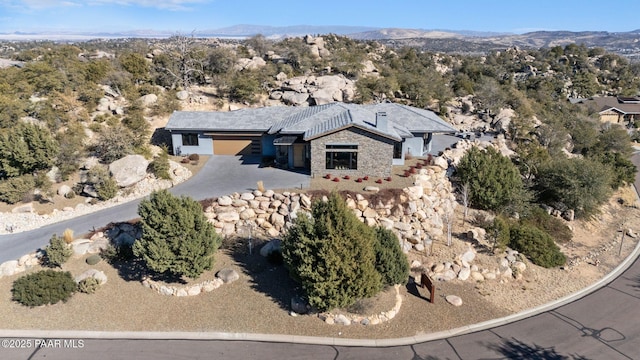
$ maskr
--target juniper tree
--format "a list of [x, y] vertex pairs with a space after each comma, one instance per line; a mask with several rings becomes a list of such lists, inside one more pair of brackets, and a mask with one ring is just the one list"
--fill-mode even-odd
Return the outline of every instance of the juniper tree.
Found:
[[161, 147], [161, 151], [159, 155], [152, 161], [150, 165], [150, 169], [157, 178], [170, 180], [171, 178], [169, 173], [170, 167], [168, 152], [166, 145]]
[[76, 290], [77, 286], [70, 272], [62, 272], [49, 269], [50, 270], [43, 270], [21, 277], [14, 281], [11, 291], [13, 300], [23, 305], [31, 307], [39, 306], [47, 304], [55, 304], [61, 301], [66, 302]]
[[188, 197], [176, 197], [165, 190], [151, 193], [150, 198], [142, 201], [139, 206], [138, 213], [141, 217], [142, 237], [134, 243], [133, 249], [134, 255], [143, 259], [151, 270], [176, 276], [186, 276], [190, 278], [197, 278], [205, 271], [211, 269], [213, 264], [213, 256], [222, 241], [215, 231], [212, 224], [208, 222], [199, 203]]
[[301, 283], [311, 305], [321, 311], [348, 306], [360, 299], [375, 295], [381, 289], [382, 279], [375, 266], [374, 236], [373, 229], [360, 222], [337, 193], [332, 193], [326, 202], [321, 201], [314, 203], [311, 214], [312, 218], [302, 215], [297, 218], [289, 231], [283, 238], [282, 252], [285, 263], [292, 277]]
[[460, 183], [469, 185], [469, 201], [480, 209], [501, 211], [511, 207], [517, 208], [522, 203], [526, 203], [528, 195], [525, 190], [521, 176], [517, 168], [508, 157], [504, 156], [494, 149], [490, 147], [483, 151], [474, 146], [462, 157], [456, 170]]
[[0, 178], [13, 177], [51, 168], [55, 162], [55, 158], [59, 150], [57, 142], [51, 135], [50, 131], [37, 125], [21, 123], [18, 123], [15, 127], [0, 135]]
[[62, 237], [58, 237], [55, 233], [50, 240], [50, 244], [45, 248], [46, 258], [47, 264], [52, 267], [59, 267], [67, 261], [73, 254], [73, 250], [65, 241]]
[[406, 256], [402, 251], [398, 237], [390, 230], [378, 226], [375, 230], [375, 245], [374, 245], [376, 256], [376, 269], [381, 276], [383, 285], [407, 284], [409, 276], [409, 264]]

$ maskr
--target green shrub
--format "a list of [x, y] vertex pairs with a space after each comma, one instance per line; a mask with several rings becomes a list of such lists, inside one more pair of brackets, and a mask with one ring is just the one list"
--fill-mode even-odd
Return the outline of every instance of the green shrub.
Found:
[[549, 215], [543, 208], [535, 207], [526, 216], [522, 218], [522, 221], [526, 223], [534, 226], [542, 230], [552, 237], [556, 242], [565, 243], [571, 241], [573, 234], [571, 230], [564, 222], [564, 221], [556, 217]]
[[117, 184], [115, 180], [111, 176], [106, 168], [102, 166], [96, 166], [87, 172], [87, 182], [92, 184], [100, 200], [108, 200], [116, 196], [119, 189]]
[[22, 277], [14, 281], [12, 289], [12, 300], [26, 306], [33, 307], [48, 304], [54, 304], [60, 301], [66, 302], [77, 289], [77, 286], [70, 272], [63, 272], [52, 270], [43, 270]]
[[346, 205], [344, 200], [334, 191], [326, 202], [318, 201], [312, 205], [312, 218], [302, 215], [296, 218], [293, 225], [285, 235], [282, 242], [282, 252], [285, 264], [289, 271], [291, 277], [300, 282], [309, 300], [310, 305], [321, 311], [350, 306], [357, 300], [375, 295], [382, 288], [382, 277], [376, 269], [376, 256], [374, 248], [375, 235], [373, 229], [362, 223]]
[[627, 183], [633, 183], [635, 180], [635, 176], [637, 172], [637, 167], [628, 158], [621, 154], [616, 152], [606, 152], [596, 157], [600, 162], [611, 167], [613, 171], [611, 186], [613, 189], [617, 189]]
[[72, 256], [73, 252], [72, 248], [65, 242], [64, 238], [58, 237], [55, 233], [50, 240], [50, 244], [44, 249], [46, 254], [46, 261], [49, 266], [54, 267], [59, 267], [63, 264]]
[[170, 168], [168, 152], [167, 147], [163, 146], [160, 154], [151, 162], [149, 166], [151, 171], [157, 178], [170, 180], [171, 178], [169, 172]]
[[100, 257], [104, 259], [108, 262], [113, 264], [114, 262], [127, 261], [132, 261], [135, 257], [133, 253], [132, 246], [124, 244], [119, 246], [114, 246], [113, 244], [109, 244], [105, 249], [101, 250]]
[[518, 251], [526, 256], [535, 264], [547, 268], [563, 265], [566, 261], [566, 257], [560, 250], [551, 237], [545, 232], [532, 225], [526, 224], [521, 224], [510, 228], [510, 247]]
[[375, 241], [374, 246], [376, 257], [376, 269], [381, 276], [383, 285], [407, 284], [409, 276], [409, 264], [406, 256], [402, 251], [398, 238], [392, 231], [381, 227], [375, 228]]
[[608, 200], [611, 193], [612, 175], [612, 169], [597, 161], [587, 158], [564, 158], [560, 157], [541, 168], [536, 179], [536, 186], [541, 202], [551, 204], [563, 204], [569, 209], [574, 209], [577, 217], [587, 217], [597, 213], [601, 204]]
[[94, 255], [91, 255], [85, 260], [88, 265], [94, 265], [100, 262], [102, 258], [101, 257], [101, 256], [97, 254], [92, 254]]
[[78, 291], [84, 293], [89, 294], [93, 294], [99, 288], [100, 284], [99, 280], [93, 277], [87, 277], [78, 283], [77, 287]]
[[142, 258], [150, 269], [159, 273], [167, 273], [172, 275], [196, 278], [206, 270], [212, 269], [214, 255], [221, 243], [221, 238], [215, 231], [213, 225], [206, 220], [201, 204], [188, 197], [177, 197], [165, 190], [151, 193], [149, 199], [142, 200], [138, 208], [138, 212], [141, 218], [142, 236], [133, 246], [133, 252], [137, 257]]
[[509, 245], [510, 241], [510, 224], [508, 220], [502, 216], [496, 216], [492, 222], [485, 228], [487, 235], [492, 241], [492, 245], [493, 249], [499, 248], [497, 249], [503, 250]]
[[14, 204], [22, 200], [28, 192], [34, 189], [35, 185], [35, 181], [33, 175], [23, 175], [21, 176], [14, 177], [4, 180], [0, 180], [0, 200], [9, 204]]
[[485, 150], [481, 150], [476, 147], [472, 147], [461, 159], [456, 170], [461, 184], [469, 184], [469, 199], [471, 204], [480, 209], [500, 211], [510, 207], [514, 208], [526, 201], [526, 194], [519, 171], [509, 158], [502, 155], [496, 150], [490, 147]]

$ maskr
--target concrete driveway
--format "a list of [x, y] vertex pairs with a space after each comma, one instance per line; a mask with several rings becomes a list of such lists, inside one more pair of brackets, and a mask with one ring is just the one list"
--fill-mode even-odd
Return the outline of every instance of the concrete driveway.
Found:
[[[251, 191], [257, 188], [257, 181], [262, 180], [266, 189], [275, 189], [308, 188], [310, 179], [309, 175], [272, 168], [260, 168], [258, 158], [231, 156], [211, 156], [201, 170], [189, 180], [170, 189], [173, 194], [180, 195], [186, 195], [198, 200], [239, 192]], [[25, 254], [29, 253], [47, 245], [53, 234], [62, 234], [64, 230], [68, 228], [73, 230], [75, 234], [84, 234], [94, 229], [102, 227], [112, 222], [120, 222], [137, 217], [137, 209], [140, 198], [126, 203], [60, 222], [29, 231], [6, 235], [0, 235], [0, 263], [9, 260], [14, 260]]]
[[199, 200], [207, 198], [220, 196], [237, 192], [251, 191], [257, 189], [257, 181], [262, 181], [266, 189], [284, 189], [295, 188], [300, 189], [309, 187], [310, 178], [308, 174], [268, 167], [264, 168], [259, 167], [260, 158], [256, 156], [233, 156], [215, 155], [210, 157], [206, 164], [193, 178], [186, 182], [178, 185], [171, 189], [171, 192], [177, 195], [188, 195]]

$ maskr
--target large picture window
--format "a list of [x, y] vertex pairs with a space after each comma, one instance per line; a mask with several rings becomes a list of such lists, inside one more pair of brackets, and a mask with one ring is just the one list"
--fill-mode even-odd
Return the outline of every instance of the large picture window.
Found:
[[326, 145], [326, 169], [347, 170], [357, 170], [357, 165], [358, 145]]
[[198, 134], [196, 133], [183, 133], [182, 136], [182, 145], [185, 146], [197, 146], [199, 145], [198, 138]]

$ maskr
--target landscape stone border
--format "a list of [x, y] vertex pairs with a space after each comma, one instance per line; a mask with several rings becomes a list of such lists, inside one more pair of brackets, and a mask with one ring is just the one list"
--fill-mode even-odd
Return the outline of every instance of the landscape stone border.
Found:
[[149, 278], [144, 278], [141, 282], [143, 286], [151, 289], [162, 295], [182, 297], [185, 296], [195, 296], [205, 292], [210, 292], [218, 288], [225, 283], [219, 278], [214, 279], [191, 285], [181, 287], [177, 286], [169, 286], [153, 280]]
[[344, 325], [346, 326], [354, 324], [358, 324], [367, 326], [370, 325], [377, 325], [391, 320], [398, 314], [401, 308], [403, 300], [399, 290], [400, 285], [394, 285], [395, 293], [395, 299], [396, 299], [394, 307], [390, 310], [367, 316], [354, 314], [334, 314], [327, 312], [318, 314], [319, 318], [326, 323], [332, 325]]
[[148, 277], [144, 277], [141, 283], [143, 286], [151, 289], [162, 295], [182, 297], [187, 296], [195, 296], [205, 292], [210, 292], [220, 287], [224, 284], [230, 283], [239, 279], [239, 275], [235, 270], [226, 268], [221, 270], [216, 274], [216, 278], [212, 280], [207, 280], [200, 283], [193, 284], [182, 286], [174, 286], [166, 285], [160, 282], [155, 281]]

